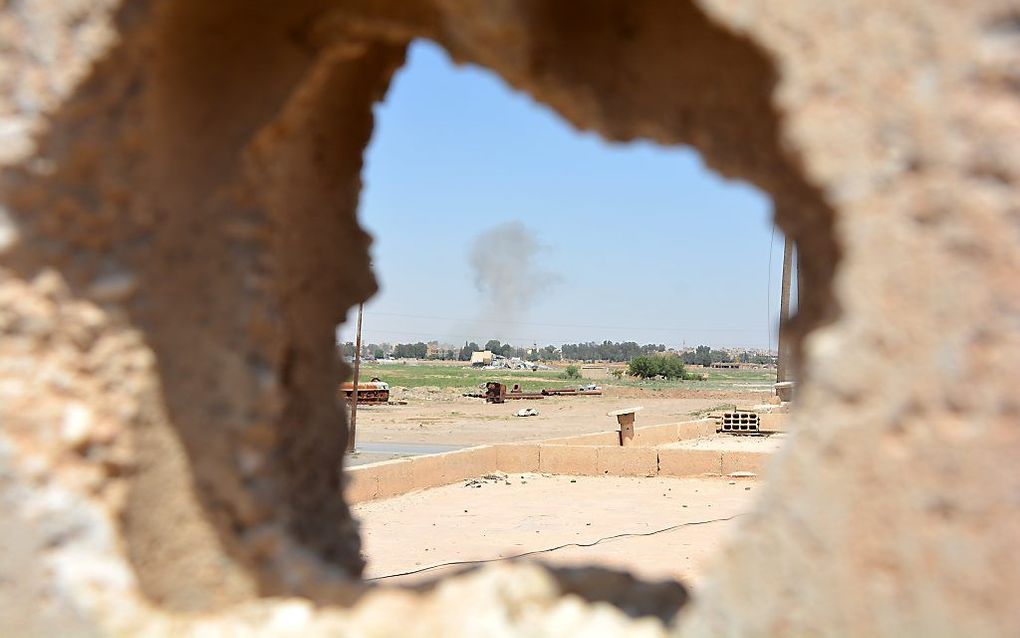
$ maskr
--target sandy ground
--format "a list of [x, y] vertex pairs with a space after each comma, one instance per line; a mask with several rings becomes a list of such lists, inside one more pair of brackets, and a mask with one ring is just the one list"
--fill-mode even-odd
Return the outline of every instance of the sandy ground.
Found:
[[[425, 444], [437, 446], [433, 453], [465, 446], [563, 437], [617, 429], [616, 419], [605, 415], [608, 411], [635, 406], [643, 407], [637, 418], [637, 427], [685, 420], [721, 406], [746, 405], [760, 401], [763, 395], [744, 392], [690, 392], [664, 396], [660, 393], [628, 390], [595, 397], [552, 397], [540, 400], [517, 400], [499, 404], [487, 404], [481, 399], [462, 397], [459, 392], [441, 391], [401, 395], [407, 405], [359, 406], [357, 424], [358, 444], [366, 444], [366, 448], [350, 457], [349, 464], [358, 464], [400, 457], [408, 454], [403, 444]], [[537, 408], [539, 416], [525, 418], [512, 416], [523, 407]]]
[[[648, 536], [610, 539], [591, 547], [567, 547], [528, 558], [560, 565], [592, 564], [628, 570], [645, 579], [678, 579], [695, 586], [713, 554], [740, 522], [731, 518], [748, 511], [761, 485], [753, 480], [674, 478], [572, 477], [528, 474], [507, 476], [507, 480], [487, 481], [477, 488], [462, 483], [354, 506], [353, 513], [361, 522], [363, 551], [368, 563], [365, 577], [369, 579], [428, 567], [446, 562], [496, 559], [571, 543], [587, 543], [622, 533], [646, 533], [683, 523], [710, 521]], [[418, 583], [465, 567], [461, 566], [430, 570], [419, 574], [383, 579], [390, 584]]]

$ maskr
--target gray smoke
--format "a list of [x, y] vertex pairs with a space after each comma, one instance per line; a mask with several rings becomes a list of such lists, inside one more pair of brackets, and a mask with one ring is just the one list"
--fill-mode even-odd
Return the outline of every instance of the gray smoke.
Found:
[[542, 269], [539, 264], [539, 257], [546, 247], [522, 223], [514, 221], [502, 224], [480, 233], [473, 242], [469, 257], [469, 262], [473, 270], [476, 286], [486, 299], [486, 307], [482, 308], [484, 314], [497, 316], [505, 320], [514, 320], [558, 280], [557, 276]]

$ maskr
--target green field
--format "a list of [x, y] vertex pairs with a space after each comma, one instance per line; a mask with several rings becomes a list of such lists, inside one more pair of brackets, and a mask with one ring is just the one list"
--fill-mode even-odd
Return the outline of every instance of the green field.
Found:
[[487, 381], [498, 381], [511, 386], [518, 382], [525, 391], [535, 391], [550, 387], [565, 387], [594, 382], [604, 387], [634, 387], [656, 390], [679, 388], [710, 390], [727, 390], [754, 389], [745, 386], [767, 384], [775, 381], [775, 371], [765, 370], [709, 369], [695, 368], [691, 370], [707, 377], [705, 381], [691, 381], [641, 380], [625, 377], [619, 380], [612, 378], [594, 381], [565, 379], [560, 369], [528, 371], [488, 370], [461, 366], [418, 364], [379, 364], [365, 362], [361, 368], [361, 378], [366, 380], [377, 376], [392, 386], [411, 388], [427, 387], [471, 391]]

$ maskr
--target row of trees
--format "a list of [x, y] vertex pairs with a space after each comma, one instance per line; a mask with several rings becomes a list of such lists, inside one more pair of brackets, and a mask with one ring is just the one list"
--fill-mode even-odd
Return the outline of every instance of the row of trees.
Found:
[[662, 344], [652, 344], [640, 345], [635, 342], [614, 342], [606, 340], [601, 343], [589, 342], [574, 344], [565, 344], [560, 348], [561, 358], [569, 360], [622, 362], [629, 361], [638, 356], [664, 352], [667, 348]]
[[[539, 348], [523, 348], [491, 339], [483, 345], [473, 342], [467, 342], [460, 348], [437, 348], [434, 342], [432, 349], [425, 342], [389, 344], [369, 344], [362, 349], [364, 355], [380, 359], [386, 357], [468, 361], [474, 351], [488, 350], [504, 357], [517, 357], [531, 361], [557, 361], [561, 360], [627, 362], [639, 357], [665, 353], [666, 347], [662, 344], [650, 344], [640, 345], [634, 341], [620, 342], [605, 341], [565, 344], [560, 347], [549, 345]], [[701, 345], [694, 350], [680, 353], [679, 358], [682, 364], [709, 366], [713, 363], [738, 361], [742, 363], [771, 364], [776, 362], [775, 356], [743, 352], [734, 356], [724, 351]], [[354, 354], [354, 343], [346, 342], [340, 346], [344, 355], [350, 359]]]

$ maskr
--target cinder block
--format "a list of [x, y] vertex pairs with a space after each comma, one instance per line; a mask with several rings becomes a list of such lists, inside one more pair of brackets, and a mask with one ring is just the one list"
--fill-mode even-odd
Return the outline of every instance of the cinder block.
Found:
[[658, 448], [658, 469], [660, 475], [671, 476], [695, 476], [705, 474], [722, 474], [722, 454], [717, 450], [699, 450], [676, 448]]
[[526, 473], [539, 471], [539, 444], [502, 444], [494, 446], [496, 453], [496, 470], [508, 473]]
[[771, 453], [757, 452], [732, 452], [728, 451], [722, 453], [722, 474], [729, 474], [735, 472], [752, 472], [758, 475], [759, 477], [763, 475], [768, 461], [771, 457]]
[[701, 419], [694, 421], [682, 422], [677, 424], [677, 440], [689, 440], [703, 438], [711, 436], [716, 433], [717, 427], [715, 420], [711, 419]]
[[540, 471], [552, 474], [583, 475], [595, 475], [597, 471], [597, 448], [593, 446], [572, 446], [540, 445]]
[[626, 476], [656, 476], [658, 469], [657, 452], [655, 448], [630, 446], [626, 447], [615, 447], [603, 446], [597, 448], [597, 471], [599, 475]]

